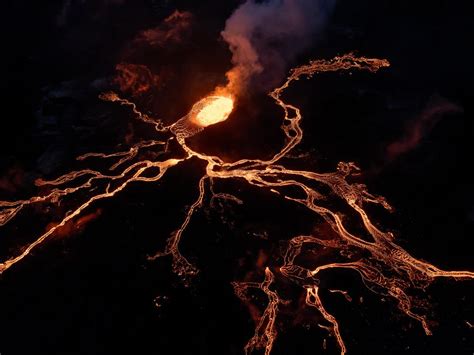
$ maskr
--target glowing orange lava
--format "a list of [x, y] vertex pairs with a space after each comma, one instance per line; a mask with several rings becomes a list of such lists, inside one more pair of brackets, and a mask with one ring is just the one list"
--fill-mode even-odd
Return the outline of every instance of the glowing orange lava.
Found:
[[[438, 278], [451, 278], [455, 280], [474, 280], [474, 272], [444, 270], [415, 257], [396, 243], [395, 235], [375, 224], [365, 207], [376, 204], [389, 211], [393, 209], [383, 197], [371, 194], [365, 185], [351, 182], [351, 177], [359, 174], [359, 169], [353, 162], [340, 162], [336, 171], [328, 173], [291, 169], [284, 166], [282, 161], [303, 140], [302, 115], [300, 108], [284, 101], [283, 94], [287, 88], [302, 78], [325, 72], [336, 72], [344, 70], [362, 70], [374, 72], [390, 66], [388, 60], [362, 57], [347, 54], [328, 60], [317, 60], [293, 69], [284, 83], [269, 94], [283, 114], [279, 119], [286, 123], [280, 126], [285, 140], [283, 147], [265, 160], [255, 159], [243, 159], [233, 162], [225, 162], [222, 158], [197, 151], [187, 145], [186, 139], [202, 131], [206, 127], [226, 120], [233, 109], [233, 99], [227, 96], [211, 95], [197, 102], [188, 114], [169, 126], [139, 111], [134, 103], [120, 97], [114, 93], [104, 93], [101, 99], [130, 107], [137, 119], [153, 126], [161, 140], [142, 140], [126, 150], [107, 154], [91, 152], [78, 157], [79, 161], [99, 159], [108, 164], [108, 169], [95, 170], [88, 167], [68, 173], [53, 180], [38, 179], [35, 183], [38, 187], [49, 187], [49, 191], [27, 199], [14, 201], [0, 201], [0, 228], [10, 222], [21, 211], [37, 204], [59, 205], [68, 197], [85, 195], [80, 203], [76, 203], [61, 220], [51, 224], [24, 247], [17, 250], [15, 254], [0, 262], [0, 275], [32, 253], [37, 248], [76, 219], [77, 226], [91, 215], [85, 214], [90, 206], [101, 200], [109, 199], [120, 193], [133, 183], [147, 183], [160, 181], [167, 172], [193, 157], [207, 163], [199, 182], [196, 200], [188, 209], [180, 226], [168, 239], [164, 250], [148, 257], [150, 261], [163, 256], [172, 256], [172, 270], [181, 277], [186, 286], [189, 278], [200, 272], [180, 251], [180, 242], [195, 212], [218, 199], [243, 204], [241, 200], [230, 193], [217, 191], [214, 181], [235, 179], [274, 193], [309, 210], [332, 231], [333, 237], [322, 236], [316, 231], [308, 235], [297, 235], [286, 241], [288, 245], [275, 262], [266, 267], [263, 281], [247, 280], [232, 282], [236, 295], [246, 303], [255, 302], [248, 292], [257, 289], [264, 292], [268, 300], [255, 329], [255, 333], [244, 348], [246, 355], [258, 351], [270, 354], [277, 336], [279, 318], [292, 301], [284, 299], [275, 285], [282, 279], [300, 286], [306, 305], [319, 311], [323, 325], [315, 318], [315, 323], [327, 330], [336, 341], [341, 355], [346, 354], [347, 348], [336, 315], [325, 308], [326, 295], [320, 293], [319, 274], [341, 269], [354, 271], [371, 291], [394, 299], [399, 309], [409, 317], [419, 322], [427, 336], [432, 334], [426, 309], [428, 304], [423, 293]], [[354, 233], [347, 228], [347, 219], [344, 214], [323, 204], [325, 189], [353, 212], [369, 241], [360, 232]], [[142, 151], [154, 149], [160, 153], [170, 153], [170, 141], [175, 138], [185, 154], [184, 158], [148, 159], [140, 155]], [[320, 249], [333, 250], [338, 256], [337, 262], [302, 264], [303, 256], [313, 258]], [[343, 290], [329, 290], [329, 294], [340, 293], [350, 302], [352, 298]], [[301, 191], [300, 197], [295, 197], [287, 187], [292, 187]]]
[[199, 102], [194, 105], [192, 111], [197, 112], [193, 118], [196, 124], [200, 126], [205, 127], [221, 122], [226, 120], [232, 111], [234, 106], [233, 100], [229, 97], [221, 96], [209, 96], [199, 101]]

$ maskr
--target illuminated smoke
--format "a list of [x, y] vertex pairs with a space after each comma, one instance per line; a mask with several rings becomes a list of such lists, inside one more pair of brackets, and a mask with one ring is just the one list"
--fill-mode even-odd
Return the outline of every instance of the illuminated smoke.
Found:
[[[87, 226], [87, 225], [100, 217], [102, 213], [102, 209], [98, 208], [92, 212], [84, 215], [80, 217], [75, 220], [72, 220], [65, 224], [61, 227], [56, 230], [55, 237], [58, 238], [64, 238], [68, 237], [72, 235], [78, 234], [83, 232]], [[46, 231], [57, 226], [57, 223], [51, 222], [46, 227]]]
[[151, 72], [149, 68], [143, 65], [124, 63], [120, 63], [116, 65], [117, 74], [113, 81], [119, 86], [121, 92], [129, 94], [135, 97], [145, 94], [152, 90], [156, 90], [159, 84], [159, 77]]
[[169, 16], [157, 27], [149, 29], [143, 31], [135, 38], [135, 42], [145, 42], [151, 46], [162, 46], [170, 42], [179, 42], [190, 27], [192, 22], [192, 14], [188, 12], [181, 12], [177, 10]]
[[258, 76], [257, 83], [260, 89], [265, 90], [277, 84], [285, 75], [288, 66], [296, 57], [301, 52], [315, 42], [335, 4], [335, 0], [273, 0], [262, 2], [248, 0], [238, 8], [227, 21], [222, 36], [229, 45], [232, 55], [232, 62], [234, 66], [227, 74], [228, 84], [225, 90], [234, 95], [242, 94], [254, 77]]
[[459, 113], [463, 111], [462, 108], [451, 102], [445, 99], [439, 98], [434, 98], [417, 118], [409, 122], [402, 137], [388, 145], [386, 151], [387, 160], [391, 161], [394, 160], [400, 156], [413, 150], [421, 143], [425, 136], [429, 134], [436, 125], [445, 115]]
[[127, 59], [134, 56], [138, 53], [142, 53], [146, 49], [152, 49], [161, 48], [179, 43], [189, 34], [193, 23], [193, 17], [191, 13], [184, 11], [183, 12], [176, 10], [159, 24], [158, 26], [144, 30], [137, 34], [133, 40], [128, 45], [123, 54], [126, 60]]

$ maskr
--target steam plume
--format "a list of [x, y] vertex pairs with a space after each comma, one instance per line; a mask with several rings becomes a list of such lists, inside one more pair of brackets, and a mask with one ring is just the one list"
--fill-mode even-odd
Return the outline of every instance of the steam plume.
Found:
[[283, 78], [288, 66], [302, 50], [306, 49], [316, 40], [335, 4], [335, 0], [276, 0], [262, 1], [248, 0], [238, 8], [227, 21], [222, 36], [229, 45], [233, 55], [232, 60], [234, 67], [226, 74], [228, 81], [225, 91], [237, 95], [242, 94], [251, 80], [258, 75], [259, 88], [264, 89], [274, 85]]

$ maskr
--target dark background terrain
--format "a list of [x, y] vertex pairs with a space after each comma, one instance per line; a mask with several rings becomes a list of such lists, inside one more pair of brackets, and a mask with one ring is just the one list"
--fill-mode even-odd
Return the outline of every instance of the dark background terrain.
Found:
[[[112, 200], [105, 201], [92, 208], [101, 215], [82, 230], [68, 237], [55, 237], [22, 262], [0, 276], [0, 355], [35, 354], [239, 354], [255, 329], [248, 312], [233, 293], [230, 281], [241, 280], [250, 269], [262, 276], [259, 253], [278, 248], [278, 241], [308, 230], [310, 218], [304, 211], [267, 193], [233, 181], [225, 188], [243, 199], [244, 205], [198, 211], [183, 240], [182, 251], [201, 271], [187, 289], [170, 271], [169, 258], [150, 263], [145, 257], [161, 248], [169, 233], [181, 223], [187, 206], [196, 198], [197, 181], [203, 172], [203, 163], [191, 161], [172, 171], [158, 184], [135, 185]], [[376, 74], [360, 73], [328, 73], [298, 83], [288, 91], [288, 98], [303, 109], [305, 138], [297, 153], [306, 153], [307, 170], [333, 171], [338, 161], [355, 161], [362, 169], [369, 191], [385, 196], [397, 212], [381, 218], [381, 224], [396, 233], [399, 243], [411, 253], [444, 269], [474, 270], [471, 245], [474, 228], [474, 192], [470, 167], [472, 163], [474, 82], [473, 53], [474, 25], [467, 1], [356, 1], [340, 0], [320, 42], [299, 58], [299, 65], [313, 58], [327, 58], [353, 51], [361, 55], [388, 59], [392, 66]], [[7, 199], [23, 198], [35, 192], [30, 187], [38, 176], [53, 177], [75, 168], [74, 157], [89, 151], [111, 151], [122, 145], [132, 119], [126, 110], [98, 101], [97, 94], [107, 86], [116, 64], [123, 60], [125, 45], [141, 31], [158, 25], [176, 9], [193, 13], [193, 33], [176, 49], [166, 48], [135, 60], [157, 73], [164, 67], [173, 76], [168, 87], [160, 88], [156, 96], [140, 100], [141, 109], [172, 122], [187, 112], [192, 104], [219, 82], [230, 65], [230, 53], [218, 34], [240, 1], [123, 1], [72, 1], [66, 16], [60, 16], [65, 1], [8, 1], [1, 6], [3, 75], [1, 82], [2, 124], [0, 131], [0, 198]], [[466, 322], [474, 323], [473, 283], [439, 279], [428, 290], [434, 335], [426, 338], [419, 324], [399, 313], [392, 301], [366, 291], [356, 276], [341, 274], [328, 281], [348, 288], [356, 301], [349, 303], [338, 297], [328, 297], [328, 308], [339, 318], [349, 354], [473, 354], [474, 331]], [[228, 157], [264, 156], [280, 146], [278, 111], [264, 94], [257, 94], [237, 108], [250, 120], [227, 122], [193, 139], [198, 148]], [[325, 351], [321, 349], [325, 331], [314, 325], [287, 322], [279, 325], [280, 334], [272, 354], [338, 353], [331, 339]], [[50, 217], [45, 214], [39, 222], [25, 214], [0, 231], [0, 254], [3, 261], [39, 231], [35, 228]], [[398, 142], [407, 149], [394, 149], [392, 142]], [[138, 126], [134, 134], [149, 134]]]

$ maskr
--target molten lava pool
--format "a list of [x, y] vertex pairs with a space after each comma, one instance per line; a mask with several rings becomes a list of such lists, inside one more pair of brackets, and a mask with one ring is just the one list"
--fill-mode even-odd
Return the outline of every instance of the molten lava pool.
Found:
[[234, 102], [231, 98], [223, 96], [209, 96], [196, 103], [193, 108], [192, 111], [196, 113], [193, 118], [195, 123], [202, 127], [206, 127], [226, 120], [232, 111], [234, 106]]

